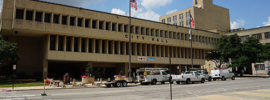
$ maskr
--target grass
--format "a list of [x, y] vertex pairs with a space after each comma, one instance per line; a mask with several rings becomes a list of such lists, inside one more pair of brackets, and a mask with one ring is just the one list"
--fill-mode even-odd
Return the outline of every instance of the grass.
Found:
[[[17, 83], [19, 84], [14, 84], [14, 87], [23, 87], [36, 86], [42, 86], [45, 84], [43, 83]], [[0, 84], [0, 88], [12, 87], [12, 84]]]

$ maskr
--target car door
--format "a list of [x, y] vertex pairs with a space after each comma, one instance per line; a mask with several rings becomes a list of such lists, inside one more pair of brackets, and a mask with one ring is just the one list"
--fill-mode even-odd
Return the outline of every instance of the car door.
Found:
[[195, 77], [195, 81], [200, 81], [200, 74], [198, 72], [194, 72]]

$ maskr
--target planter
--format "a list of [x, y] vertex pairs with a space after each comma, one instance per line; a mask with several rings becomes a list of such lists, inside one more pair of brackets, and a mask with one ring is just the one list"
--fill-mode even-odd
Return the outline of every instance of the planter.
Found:
[[82, 84], [88, 84], [90, 79], [89, 77], [82, 77]]
[[115, 80], [126, 80], [127, 77], [126, 76], [116, 75], [115, 76]]

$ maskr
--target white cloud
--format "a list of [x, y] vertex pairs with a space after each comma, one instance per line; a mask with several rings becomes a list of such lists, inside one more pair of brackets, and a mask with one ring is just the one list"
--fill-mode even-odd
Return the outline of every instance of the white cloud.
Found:
[[104, 1], [106, 0], [40, 0], [43, 1], [51, 2], [55, 3], [67, 5], [79, 7], [86, 7], [86, 6], [91, 4], [92, 3]]
[[264, 26], [269, 26], [270, 24], [270, 15], [268, 18], [268, 21], [264, 22], [263, 23]]
[[126, 15], [126, 12], [120, 9], [114, 8], [113, 8], [111, 12], [111, 13], [116, 14], [122, 15]]
[[243, 27], [245, 24], [246, 23], [245, 20], [241, 19], [238, 19], [238, 20], [231, 22], [231, 29], [235, 29]]
[[142, 0], [141, 5], [145, 7], [146, 9], [157, 8], [164, 6], [172, 2], [174, 0]]
[[176, 9], [166, 12], [166, 14], [170, 14], [178, 11], [178, 9]]
[[140, 7], [137, 11], [133, 10], [132, 11], [132, 16], [135, 17], [139, 18], [144, 19], [155, 21], [159, 21], [159, 17], [161, 16], [152, 10], [145, 10], [141, 8]]

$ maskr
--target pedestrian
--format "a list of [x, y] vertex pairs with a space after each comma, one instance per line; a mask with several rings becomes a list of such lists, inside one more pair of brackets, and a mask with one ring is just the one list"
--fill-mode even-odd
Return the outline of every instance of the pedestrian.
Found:
[[68, 73], [65, 73], [64, 77], [63, 78], [63, 83], [66, 84], [70, 84], [70, 78]]

